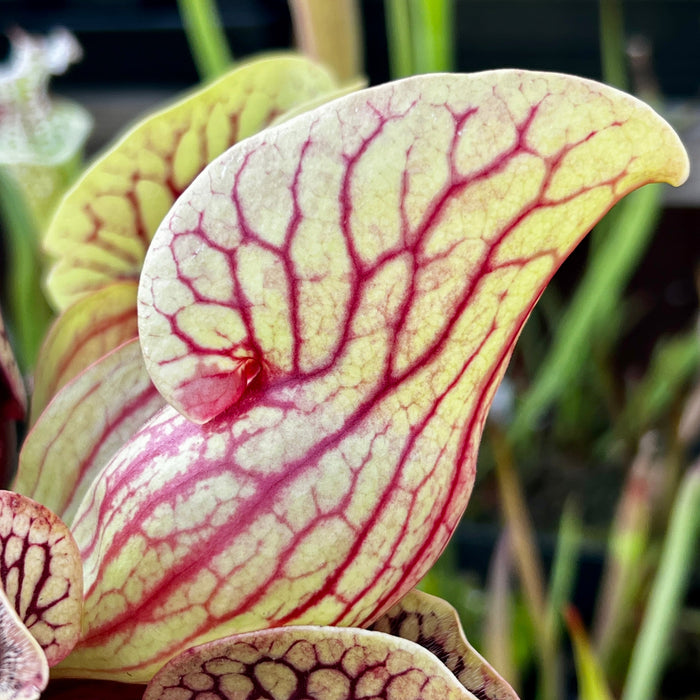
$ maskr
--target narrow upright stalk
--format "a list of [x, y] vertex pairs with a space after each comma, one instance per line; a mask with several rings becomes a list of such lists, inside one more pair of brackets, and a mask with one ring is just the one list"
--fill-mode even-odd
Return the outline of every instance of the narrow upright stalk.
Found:
[[506, 526], [499, 538], [491, 561], [488, 576], [488, 603], [484, 625], [484, 646], [486, 656], [503, 677], [507, 679], [516, 691], [520, 683], [517, 667], [513, 660], [512, 643], [512, 617], [511, 602], [512, 598], [510, 581], [512, 560], [510, 529]]
[[581, 539], [582, 526], [579, 511], [575, 502], [569, 498], [566, 503], [560, 521], [556, 549], [550, 578], [549, 593], [547, 600], [546, 627], [555, 644], [559, 637], [561, 626], [561, 615], [570, 599], [575, 580]]
[[614, 649], [629, 625], [629, 618], [644, 575], [643, 561], [646, 554], [652, 508], [656, 447], [654, 434], [646, 434], [640, 441], [637, 455], [630, 469], [622, 495], [618, 503], [617, 510], [608, 540], [608, 551], [593, 628], [593, 634], [596, 651], [603, 667], [609, 672]]
[[215, 0], [178, 0], [178, 6], [190, 47], [191, 52], [201, 79], [205, 81], [213, 80], [225, 72], [230, 66], [232, 59], [223, 27], [220, 20]]
[[402, 78], [414, 73], [411, 31], [411, 25], [407, 0], [384, 0], [385, 16], [390, 72], [392, 79]]
[[414, 61], [414, 68], [416, 73], [422, 73], [448, 71], [453, 70], [454, 58], [454, 24], [453, 17], [454, 13], [453, 0], [412, 0], [412, 13], [411, 11]]
[[7, 238], [7, 249], [8, 261], [4, 292], [7, 296], [7, 322], [15, 342], [15, 351], [18, 363], [23, 374], [28, 374], [33, 370], [41, 343], [52, 318], [52, 314], [41, 288], [41, 265], [38, 247], [39, 234], [36, 230], [35, 220], [28, 208], [25, 198], [11, 175], [4, 169], [0, 167], [0, 209]]
[[628, 80], [626, 68], [626, 53], [623, 16], [621, 0], [599, 0], [599, 27], [602, 76], [604, 82], [623, 90], [628, 91]]
[[671, 514], [669, 526], [663, 545], [661, 557], [639, 633], [634, 648], [623, 693], [622, 700], [651, 700], [658, 696], [658, 689], [670, 645], [670, 640], [690, 577], [696, 553], [700, 531], [700, 460], [688, 472], [681, 483]]
[[582, 621], [574, 608], [570, 607], [565, 612], [565, 618], [569, 631], [569, 635], [572, 642], [578, 685], [578, 697], [584, 700], [614, 700], [607, 683], [604, 672], [593, 649]]
[[510, 534], [516, 565], [522, 584], [529, 614], [534, 631], [538, 654], [540, 690], [539, 697], [543, 700], [556, 700], [558, 696], [557, 680], [559, 675], [554, 640], [547, 623], [547, 613], [545, 599], [545, 579], [539, 554], [535, 541], [534, 530], [524, 499], [521, 486], [514, 465], [510, 445], [505, 435], [495, 423], [491, 422], [488, 427], [504, 515]]
[[362, 74], [362, 35], [359, 9], [356, 0], [336, 0], [332, 2], [325, 0], [291, 0], [289, 2], [297, 44], [303, 53], [330, 68], [342, 84]]

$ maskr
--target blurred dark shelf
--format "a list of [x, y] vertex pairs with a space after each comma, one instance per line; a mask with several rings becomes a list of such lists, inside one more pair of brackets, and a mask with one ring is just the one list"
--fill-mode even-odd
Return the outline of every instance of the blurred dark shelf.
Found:
[[[74, 31], [85, 48], [85, 60], [63, 80], [72, 84], [153, 84], [190, 85], [197, 77], [181, 27], [176, 0], [0, 0], [0, 32], [17, 25], [31, 32], [43, 32], [59, 24]], [[456, 53], [457, 69], [466, 71], [515, 66], [525, 68], [569, 72], [593, 78], [600, 78], [598, 51], [598, 0], [456, 0], [456, 24], [459, 34]], [[625, 0], [624, 5], [627, 36], [642, 35], [652, 43], [654, 68], [664, 96], [685, 98], [698, 96], [700, 79], [700, 0]], [[234, 54], [240, 58], [259, 51], [289, 47], [292, 38], [287, 0], [218, 0], [218, 5]], [[361, 0], [364, 19], [367, 71], [372, 84], [388, 79], [383, 10], [384, 0]]]

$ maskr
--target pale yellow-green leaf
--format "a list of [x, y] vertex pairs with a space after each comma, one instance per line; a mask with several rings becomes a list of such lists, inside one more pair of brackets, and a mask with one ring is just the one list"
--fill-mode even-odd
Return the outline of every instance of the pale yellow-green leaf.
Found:
[[109, 285], [81, 298], [70, 306], [55, 320], [43, 342], [34, 373], [34, 388], [31, 401], [30, 424], [34, 424], [52, 397], [69, 381], [93, 363], [121, 344], [137, 336], [136, 298], [137, 282], [130, 280]]
[[70, 524], [82, 497], [102, 468], [135, 431], [164, 405], [145, 371], [137, 339], [133, 339], [106, 355], [70, 381], [55, 395], [25, 439], [21, 452], [13, 489], [44, 504]]
[[157, 226], [177, 197], [208, 162], [236, 142], [256, 132], [285, 111], [335, 88], [334, 82], [323, 68], [302, 57], [289, 54], [268, 57], [241, 64], [225, 76], [139, 123], [90, 167], [62, 201], [43, 240], [47, 252], [56, 259], [46, 286], [57, 309], [64, 309], [79, 297], [118, 280], [137, 280], [146, 249]]

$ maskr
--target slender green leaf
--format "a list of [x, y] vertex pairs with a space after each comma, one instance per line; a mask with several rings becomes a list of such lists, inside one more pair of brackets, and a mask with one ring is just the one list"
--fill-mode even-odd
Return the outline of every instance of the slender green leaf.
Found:
[[568, 608], [565, 617], [573, 645], [580, 700], [614, 700], [609, 689], [601, 666], [592, 648], [587, 634], [579, 615], [573, 608]]
[[634, 608], [646, 573], [644, 564], [647, 551], [653, 502], [654, 482], [658, 480], [656, 458], [657, 445], [653, 435], [648, 433], [640, 441], [638, 451], [630, 469], [608, 538], [608, 552], [596, 612], [593, 635], [597, 653], [604, 668], [610, 674], [613, 664], [614, 652], [625, 635], [629, 631]]
[[602, 68], [602, 75], [604, 82], [623, 90], [628, 90], [628, 81], [626, 67], [626, 57], [623, 10], [621, 0], [599, 0], [599, 19], [600, 48]]
[[453, 0], [410, 0], [411, 10], [414, 64], [415, 72], [420, 73], [447, 71], [453, 70], [454, 54], [454, 9]]
[[0, 209], [7, 238], [9, 263], [7, 267], [6, 287], [7, 303], [6, 311], [7, 323], [14, 339], [18, 363], [23, 373], [29, 373], [34, 366], [42, 340], [52, 318], [52, 313], [40, 287], [39, 254], [37, 248], [38, 236], [33, 219], [22, 194], [14, 179], [4, 168], [0, 168]]
[[411, 30], [408, 7], [406, 0], [384, 0], [385, 10], [387, 38], [389, 53], [389, 61], [391, 77], [395, 79], [409, 76], [414, 73]]
[[698, 541], [700, 533], [700, 462], [696, 462], [682, 482], [672, 511], [668, 531], [665, 539], [661, 558], [641, 627], [633, 652], [622, 700], [652, 700], [656, 697], [670, 646], [670, 641], [698, 551]]
[[559, 635], [561, 613], [570, 599], [576, 577], [578, 554], [582, 536], [582, 525], [579, 510], [575, 501], [570, 497], [567, 501], [561, 518], [547, 601], [546, 624], [551, 638], [556, 641]]
[[201, 78], [205, 81], [210, 81], [220, 76], [230, 68], [232, 60], [224, 29], [221, 23], [216, 6], [216, 0], [178, 0], [178, 5], [194, 61]]
[[687, 386], [689, 381], [696, 373], [700, 364], [700, 339], [694, 328], [690, 332], [668, 339], [662, 339], [657, 343], [649, 370], [644, 378], [631, 395], [623, 415], [623, 424], [629, 433], [640, 434], [651, 427], [655, 421], [668, 412], [671, 405], [677, 400], [682, 389]]

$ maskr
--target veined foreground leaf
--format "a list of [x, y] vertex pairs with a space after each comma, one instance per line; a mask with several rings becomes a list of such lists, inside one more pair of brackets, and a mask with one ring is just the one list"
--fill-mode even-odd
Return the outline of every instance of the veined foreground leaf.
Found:
[[70, 524], [83, 496], [96, 476], [123, 444], [164, 405], [145, 370], [138, 341], [134, 338], [106, 355], [63, 387], [50, 403], [26, 438], [20, 454], [18, 470], [13, 489], [42, 503]]
[[256, 60], [240, 66], [219, 80], [139, 124], [92, 166], [65, 197], [55, 214], [44, 241], [47, 252], [58, 259], [48, 278], [47, 289], [56, 307], [62, 311], [80, 296], [118, 280], [138, 279], [145, 252], [156, 228], [177, 197], [208, 162], [236, 142], [258, 131], [280, 114], [335, 87], [328, 73], [319, 66], [300, 56], [282, 55]]
[[372, 630], [398, 636], [416, 642], [438, 657], [468, 690], [481, 700], [518, 700], [518, 696], [510, 686], [496, 671], [467, 641], [455, 609], [443, 599], [415, 590], [410, 592], [371, 626]]
[[54, 322], [43, 343], [34, 374], [34, 387], [31, 404], [30, 423], [34, 423], [51, 399], [63, 386], [93, 363], [123, 343], [137, 336], [136, 296], [137, 282], [130, 280], [109, 285], [80, 299], [66, 309]]
[[148, 368], [158, 388], [187, 418], [167, 406], [119, 452], [87, 493], [73, 528], [84, 559], [86, 580], [85, 635], [61, 672], [140, 680], [190, 646], [227, 635], [283, 625], [367, 626], [413, 588], [443, 549], [470, 498], [481, 427], [522, 325], [547, 281], [570, 250], [617, 198], [651, 179], [681, 183], [689, 169], [685, 152], [673, 131], [644, 104], [603, 85], [561, 75], [500, 71], [470, 75], [421, 76], [349, 96], [244, 141], [213, 162], [182, 196], [157, 233], [146, 259], [139, 290], [140, 337]]
[[[445, 601], [413, 590], [373, 625], [371, 634], [348, 628], [289, 627], [272, 629], [266, 632], [238, 635], [190, 649], [174, 659], [156, 675], [144, 696], [144, 700], [174, 700], [189, 691], [209, 692], [212, 698], [254, 698], [262, 686], [271, 698], [312, 697], [339, 700], [359, 697], [436, 698], [458, 697], [485, 700], [519, 700], [513, 690], [466, 641], [455, 610]], [[392, 636], [420, 645], [430, 653], [426, 655], [411, 645], [397, 642]], [[468, 692], [461, 691], [455, 686], [453, 673]]]
[[477, 700], [477, 696], [467, 691], [437, 658], [420, 645], [391, 635], [366, 630], [328, 627], [286, 627], [239, 635], [195, 648], [175, 659], [155, 676], [144, 694], [144, 700], [176, 700], [206, 693], [207, 700], [256, 700], [262, 697], [272, 700], [286, 700], [290, 698], [317, 698], [325, 700], [358, 700], [366, 698], [380, 698], [388, 700]]
[[49, 667], [59, 662], [71, 651], [81, 633], [82, 587], [82, 566], [77, 546], [66, 525], [54, 514], [42, 505], [16, 493], [0, 490], [0, 560], [1, 586], [10, 605], [42, 649]]
[[[496, 310], [498, 326], [487, 339], [502, 338], [522, 315], [567, 253], [620, 196], [654, 179], [684, 180], [688, 161], [677, 137], [650, 108], [605, 86], [555, 75], [496, 72], [471, 76], [423, 76], [350, 95], [253, 137], [215, 161], [169, 214], [150, 250], [140, 287], [142, 344], [150, 374], [168, 401], [191, 419], [206, 422], [235, 402], [253, 376], [262, 370], [266, 380], [326, 373], [339, 365], [358, 334], [376, 334], [380, 357], [390, 358], [389, 372], [398, 373], [431, 356], [457, 326], [455, 313], [481, 311], [482, 321], [470, 336], [483, 339]], [[355, 330], [352, 325], [371, 312], [380, 316]]]

